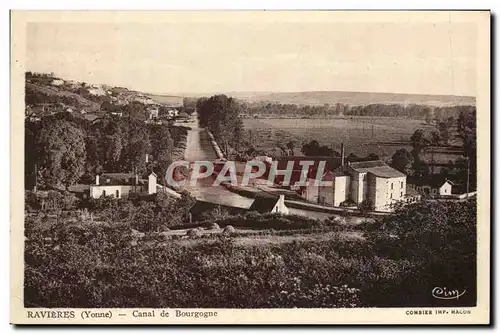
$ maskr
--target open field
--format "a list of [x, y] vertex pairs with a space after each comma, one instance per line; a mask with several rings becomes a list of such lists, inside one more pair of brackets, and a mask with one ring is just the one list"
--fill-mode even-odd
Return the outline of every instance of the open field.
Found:
[[[290, 140], [295, 140], [295, 155], [301, 155], [300, 150], [302, 143], [316, 140], [322, 145], [326, 145], [339, 152], [342, 141], [346, 146], [346, 156], [352, 153], [361, 157], [373, 153], [385, 160], [391, 158], [395, 151], [403, 147], [410, 151], [410, 138], [416, 129], [422, 129], [430, 132], [435, 130], [435, 127], [420, 120], [400, 118], [368, 117], [338, 117], [336, 118], [321, 119], [275, 118], [243, 119], [245, 130], [246, 139], [255, 145], [256, 149], [264, 150], [271, 154], [281, 154], [277, 144], [285, 146]], [[444, 153], [434, 155], [434, 160], [446, 162], [451, 159], [455, 159], [457, 156]]]

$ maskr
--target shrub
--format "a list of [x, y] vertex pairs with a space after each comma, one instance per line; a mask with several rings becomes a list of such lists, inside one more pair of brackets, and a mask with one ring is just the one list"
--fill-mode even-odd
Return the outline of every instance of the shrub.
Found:
[[195, 229], [191, 229], [187, 231], [187, 236], [192, 237], [190, 238], [194, 238], [201, 237], [202, 236], [202, 232], [197, 228], [193, 228]]
[[357, 205], [350, 199], [348, 199], [340, 203], [340, 206], [343, 207], [352, 207]]
[[216, 223], [211, 223], [210, 225], [209, 223], [208, 229], [213, 230], [219, 230], [220, 228], [218, 224]]
[[229, 225], [225, 226], [225, 227], [223, 231], [224, 234], [232, 234], [236, 232], [236, 230], [233, 226]]

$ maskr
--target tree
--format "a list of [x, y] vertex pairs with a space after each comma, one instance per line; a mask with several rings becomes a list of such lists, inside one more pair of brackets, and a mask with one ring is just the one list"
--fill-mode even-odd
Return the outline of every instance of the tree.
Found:
[[207, 99], [203, 98], [198, 100], [197, 107], [199, 120], [201, 125], [209, 129], [220, 145], [225, 155], [228, 155], [230, 146], [234, 148], [238, 146], [242, 138], [243, 128], [243, 123], [239, 117], [241, 105], [237, 103], [235, 99], [227, 97], [226, 95], [216, 95]]
[[439, 122], [438, 127], [440, 137], [442, 142], [447, 146], [450, 138], [450, 127], [451, 125], [446, 121], [441, 121], [443, 122]]
[[452, 289], [467, 290], [466, 294], [459, 299], [455, 305], [459, 303], [476, 303], [476, 297], [477, 204], [475, 200], [469, 200], [465, 202], [441, 201], [426, 201], [398, 208], [395, 213], [382, 219], [373, 225], [373, 233], [367, 234], [367, 239], [374, 243], [374, 252], [388, 259], [400, 261], [407, 261], [412, 264], [406, 268], [403, 280], [405, 287], [412, 286], [411, 292], [400, 285], [394, 285], [383, 295], [392, 296], [399, 296], [404, 295], [406, 300], [410, 300], [417, 305], [438, 305], [439, 301], [433, 299], [431, 294], [422, 294], [421, 291], [432, 291], [433, 288], [445, 286]]
[[393, 154], [391, 161], [391, 166], [397, 170], [403, 173], [406, 173], [406, 169], [409, 163], [410, 165], [412, 158], [410, 152], [403, 148], [398, 150]]
[[373, 202], [372, 202], [369, 200], [365, 200], [359, 204], [358, 207], [358, 208], [363, 215], [364, 215], [370, 211], [373, 210], [374, 207]]
[[295, 143], [296, 142], [292, 140], [290, 141], [286, 144], [286, 146], [289, 151], [289, 155], [292, 156], [294, 155]]
[[49, 118], [42, 122], [41, 129], [36, 139], [38, 163], [41, 176], [46, 185], [52, 187], [58, 187], [62, 185], [67, 187], [75, 183], [80, 177], [84, 171], [86, 156], [84, 132], [71, 123], [65, 120]]
[[464, 156], [468, 157], [470, 165], [469, 166], [471, 171], [474, 176], [476, 172], [477, 162], [477, 144], [476, 121], [476, 107], [463, 107], [459, 114], [457, 122], [459, 135], [463, 142], [463, 152]]
[[308, 143], [304, 143], [301, 149], [301, 153], [302, 153], [306, 156], [318, 156], [319, 154], [320, 147], [319, 142], [315, 140], [312, 140]]
[[432, 145], [437, 146], [439, 146], [441, 142], [442, 138], [440, 132], [436, 131], [433, 131], [431, 134], [431, 141]]
[[432, 122], [434, 118], [434, 111], [430, 108], [426, 108], [425, 111], [425, 120], [427, 124], [433, 123]]
[[122, 151], [122, 165], [127, 166], [127, 170], [134, 171], [140, 174], [146, 173], [146, 155], [150, 152], [151, 148], [148, 129], [141, 124], [141, 126], [134, 127], [134, 130], [130, 130], [128, 138], [126, 147]]
[[428, 135], [425, 131], [421, 129], [417, 129], [414, 133], [410, 138], [411, 144], [413, 148], [411, 153], [413, 157], [413, 169], [422, 171], [423, 165], [420, 158], [420, 154], [424, 151], [429, 147], [431, 141]]
[[164, 176], [168, 167], [172, 162], [173, 159], [172, 154], [173, 154], [174, 142], [171, 135], [168, 127], [163, 125], [152, 127], [150, 136], [151, 140], [151, 147], [154, 159], [155, 169], [158, 175]]

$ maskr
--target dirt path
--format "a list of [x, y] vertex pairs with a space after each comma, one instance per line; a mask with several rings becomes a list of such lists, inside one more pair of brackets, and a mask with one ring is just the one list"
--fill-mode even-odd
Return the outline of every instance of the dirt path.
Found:
[[[198, 180], [196, 187], [187, 185], [186, 189], [197, 199], [214, 203], [236, 207], [249, 208], [254, 199], [248, 198], [232, 192], [221, 186], [212, 186], [213, 181], [212, 177]], [[195, 161], [211, 161], [216, 160], [217, 156], [211, 144], [206, 131], [198, 126], [196, 114], [193, 114], [193, 121], [184, 124], [192, 129], [188, 131], [186, 143], [185, 160], [192, 162]]]

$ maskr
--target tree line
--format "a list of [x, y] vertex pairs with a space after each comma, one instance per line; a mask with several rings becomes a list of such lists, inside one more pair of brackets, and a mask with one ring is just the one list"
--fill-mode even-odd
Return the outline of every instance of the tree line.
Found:
[[185, 139], [188, 129], [181, 127], [172, 127], [167, 125], [145, 124], [143, 120], [126, 117], [120, 117], [109, 115], [91, 122], [85, 119], [73, 116], [69, 113], [60, 113], [50, 116], [44, 117], [38, 122], [25, 121], [25, 184], [27, 189], [33, 188], [35, 181], [39, 187], [56, 188], [67, 187], [76, 183], [83, 177], [87, 176], [93, 178], [96, 173], [105, 172], [136, 172], [141, 175], [154, 170], [159, 175], [163, 175], [173, 159], [174, 148], [181, 146]]
[[240, 109], [242, 114], [252, 116], [259, 115], [292, 116], [299, 117], [303, 116], [310, 117], [349, 116], [395, 117], [399, 117], [423, 119], [430, 123], [436, 120], [443, 120], [449, 117], [457, 118], [462, 112], [467, 112], [476, 108], [473, 106], [454, 106], [436, 107], [427, 105], [415, 104], [403, 105], [405, 104], [383, 104], [351, 105], [342, 103], [318, 105], [305, 105], [257, 102], [256, 103], [240, 102]]
[[197, 102], [196, 107], [198, 114], [200, 125], [206, 128], [211, 132], [223, 151], [223, 153], [227, 156], [233, 152], [239, 150], [243, 135], [243, 124], [240, 116], [241, 110], [241, 106], [236, 100], [225, 95], [216, 95], [209, 98], [200, 98]]
[[410, 143], [413, 150], [409, 151], [404, 148], [397, 150], [392, 157], [391, 164], [397, 170], [407, 173], [410, 165], [414, 175], [422, 177], [430, 174], [429, 163], [422, 158], [423, 154], [438, 147], [449, 147], [449, 141], [453, 138], [455, 133], [462, 143], [462, 157], [453, 162], [449, 161], [449, 167], [442, 172], [447, 175], [457, 168], [457, 179], [463, 182], [467, 176], [467, 169], [471, 180], [471, 184], [475, 184], [475, 179], [477, 174], [476, 129], [476, 108], [466, 108], [460, 112], [457, 118], [449, 117], [436, 123], [436, 130], [430, 131], [429, 130], [417, 129], [410, 138]]

